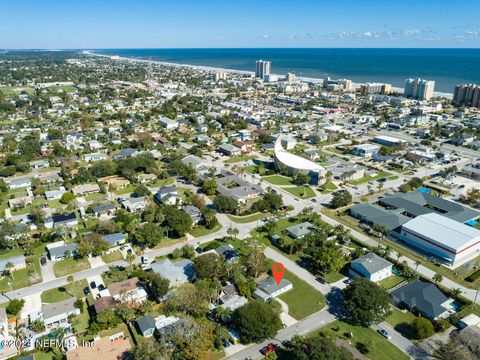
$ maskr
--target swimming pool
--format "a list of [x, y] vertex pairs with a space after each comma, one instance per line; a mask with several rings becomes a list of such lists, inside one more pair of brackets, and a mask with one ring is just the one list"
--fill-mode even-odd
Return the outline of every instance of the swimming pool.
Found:
[[461, 303], [456, 300], [454, 300], [454, 301], [450, 303], [450, 305], [451, 309], [455, 311], [455, 312], [459, 312], [460, 311], [462, 306], [461, 307]]

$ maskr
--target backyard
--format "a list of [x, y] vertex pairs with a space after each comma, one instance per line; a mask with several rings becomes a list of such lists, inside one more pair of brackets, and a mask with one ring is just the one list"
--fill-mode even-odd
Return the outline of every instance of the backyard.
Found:
[[308, 199], [314, 197], [315, 197], [315, 193], [310, 186], [298, 186], [296, 187], [282, 187], [282, 189], [288, 192], [294, 196], [299, 197], [304, 199]]
[[290, 178], [286, 177], [287, 176], [275, 175], [270, 175], [272, 176], [268, 176], [261, 178], [265, 181], [271, 184], [281, 186], [287, 186], [294, 185]]

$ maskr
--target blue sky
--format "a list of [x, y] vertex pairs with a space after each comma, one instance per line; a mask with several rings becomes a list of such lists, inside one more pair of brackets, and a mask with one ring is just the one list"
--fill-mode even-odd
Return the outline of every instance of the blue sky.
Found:
[[294, 1], [272, 0], [195, 0], [131, 0], [2, 0], [0, 6], [0, 48], [133, 48], [252, 47], [480, 47], [480, 0], [402, 0], [398, 1], [360, 0], [325, 1], [321, 0], [298, 0]]

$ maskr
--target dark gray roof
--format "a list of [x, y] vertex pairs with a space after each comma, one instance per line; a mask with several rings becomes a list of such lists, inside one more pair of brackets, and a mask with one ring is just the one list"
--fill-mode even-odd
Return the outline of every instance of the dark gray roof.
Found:
[[378, 206], [370, 204], [356, 204], [351, 207], [350, 211], [355, 217], [359, 218], [364, 221], [369, 222], [376, 225], [383, 226], [389, 230], [392, 230], [400, 226], [410, 220], [410, 218], [406, 216], [399, 213], [399, 211], [386, 210]]
[[396, 304], [403, 303], [407, 305], [410, 309], [414, 308], [428, 318], [433, 319], [440, 315], [446, 311], [446, 309], [440, 305], [446, 302], [448, 298], [432, 283], [421, 281], [415, 281], [400, 288], [392, 292], [391, 295]]
[[379, 203], [396, 209], [401, 208], [412, 215], [417, 216], [432, 213], [437, 213], [459, 222], [465, 222], [480, 217], [480, 212], [469, 208], [457, 203], [426, 193], [418, 191], [413, 191], [406, 193], [399, 193], [391, 195], [387, 194], [379, 200]]
[[262, 290], [266, 293], [270, 295], [275, 292], [288, 286], [292, 284], [288, 279], [282, 278], [279, 284], [277, 285], [276, 281], [273, 277], [269, 277], [258, 284], [257, 288]]
[[155, 321], [151, 316], [147, 315], [141, 318], [136, 321], [138, 326], [138, 327], [142, 333], [146, 331], [150, 330], [153, 328], [155, 328]]
[[356, 259], [351, 262], [351, 266], [355, 269], [362, 269], [369, 274], [373, 274], [386, 268], [393, 265], [390, 262], [382, 258], [374, 253], [369, 253]]

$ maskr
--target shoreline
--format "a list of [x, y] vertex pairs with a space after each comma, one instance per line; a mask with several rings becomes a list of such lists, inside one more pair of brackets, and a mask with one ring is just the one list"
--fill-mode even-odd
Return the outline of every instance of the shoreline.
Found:
[[[222, 72], [245, 75], [254, 75], [256, 72], [250, 71], [209, 66], [189, 64], [176, 63], [154, 60], [127, 57], [115, 55], [108, 55], [100, 54], [90, 50], [85, 50], [80, 53], [96, 56], [103, 57], [115, 60], [123, 60], [144, 63], [153, 63], [161, 65], [187, 68], [195, 70], [199, 70], [215, 72]], [[296, 76], [297, 79], [316, 84], [323, 82], [323, 79], [319, 78]], [[435, 91], [433, 96], [444, 97], [448, 99], [453, 99], [453, 93], [438, 92]], [[403, 93], [404, 88], [394, 87], [392, 85], [392, 90]], [[363, 83], [352, 83], [355, 89], [359, 88]], [[281, 74], [272, 74], [281, 77], [286, 76]]]

